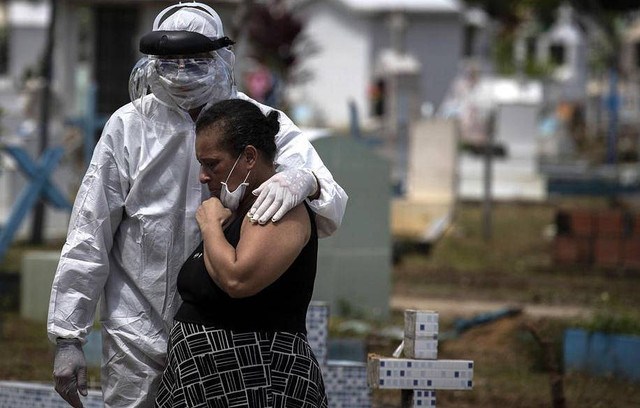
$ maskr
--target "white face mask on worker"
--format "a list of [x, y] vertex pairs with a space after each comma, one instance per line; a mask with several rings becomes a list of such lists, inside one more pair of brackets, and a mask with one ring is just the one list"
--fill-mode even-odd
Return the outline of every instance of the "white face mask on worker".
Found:
[[242, 156], [242, 152], [238, 157], [227, 178], [225, 182], [221, 182], [222, 188], [220, 194], [220, 200], [222, 205], [233, 212], [237, 210], [241, 201], [244, 196], [246, 188], [249, 184], [247, 181], [250, 171], [248, 173], [244, 180], [233, 192], [229, 190], [227, 183], [241, 156]]

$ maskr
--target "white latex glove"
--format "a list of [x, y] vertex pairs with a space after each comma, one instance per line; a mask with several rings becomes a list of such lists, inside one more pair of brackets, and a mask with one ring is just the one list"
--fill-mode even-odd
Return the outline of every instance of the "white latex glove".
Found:
[[278, 221], [290, 210], [301, 203], [308, 197], [314, 195], [318, 189], [318, 184], [316, 179], [311, 170], [307, 169], [290, 169], [279, 172], [263, 183], [256, 189], [252, 193], [258, 197], [250, 210], [248, 215], [252, 221], [264, 224], [270, 219], [274, 222]]
[[67, 339], [59, 338], [57, 341], [54, 363], [54, 369], [55, 389], [61, 397], [73, 407], [78, 408], [84, 407], [78, 395], [78, 390], [82, 396], [88, 395], [87, 388], [87, 367], [84, 353], [79, 339]]

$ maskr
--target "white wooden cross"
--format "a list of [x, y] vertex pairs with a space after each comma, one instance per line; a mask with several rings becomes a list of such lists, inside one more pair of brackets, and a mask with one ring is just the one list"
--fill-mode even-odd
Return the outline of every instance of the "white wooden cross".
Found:
[[[374, 355], [369, 356], [367, 368], [367, 379], [370, 387], [376, 389], [403, 389], [403, 404], [415, 407], [436, 407], [436, 390], [472, 390], [473, 382], [474, 361], [468, 360], [437, 360], [438, 330], [438, 313], [433, 311], [406, 310], [404, 318], [404, 336], [403, 347], [405, 358], [385, 357]], [[412, 391], [411, 403], [404, 400], [407, 391]]]

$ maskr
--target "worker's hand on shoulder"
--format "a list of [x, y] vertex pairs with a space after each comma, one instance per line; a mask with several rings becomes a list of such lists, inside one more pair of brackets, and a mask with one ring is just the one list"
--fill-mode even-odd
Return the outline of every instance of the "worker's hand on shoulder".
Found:
[[208, 225], [215, 223], [222, 225], [231, 217], [232, 213], [229, 209], [225, 208], [217, 197], [212, 197], [201, 204], [196, 213], [196, 219], [201, 230], [205, 228]]
[[276, 222], [282, 218], [288, 211], [300, 204], [308, 197], [312, 199], [319, 193], [319, 185], [315, 176], [310, 169], [302, 168], [292, 168], [277, 173], [252, 192], [254, 195], [258, 196], [249, 213], [252, 220], [264, 224], [270, 220]]
[[54, 369], [55, 389], [62, 398], [75, 408], [82, 408], [83, 406], [78, 395], [78, 390], [82, 396], [88, 395], [87, 388], [87, 370], [85, 356], [79, 339], [66, 339], [60, 338], [57, 340], [54, 364]]

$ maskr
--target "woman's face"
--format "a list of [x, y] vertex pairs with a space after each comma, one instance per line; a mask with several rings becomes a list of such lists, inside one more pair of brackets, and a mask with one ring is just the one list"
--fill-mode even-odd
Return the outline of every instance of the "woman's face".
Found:
[[214, 127], [201, 132], [196, 139], [196, 155], [201, 167], [199, 175], [200, 183], [207, 184], [211, 195], [219, 198], [222, 186], [221, 183], [226, 181], [230, 191], [234, 191], [245, 179], [248, 172], [245, 161], [241, 157], [230, 176], [229, 175], [238, 157], [234, 157], [231, 153], [223, 149], [220, 142], [221, 138], [216, 128]]

